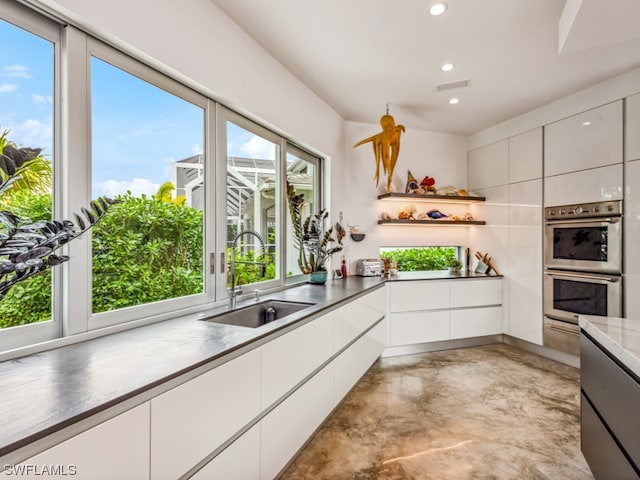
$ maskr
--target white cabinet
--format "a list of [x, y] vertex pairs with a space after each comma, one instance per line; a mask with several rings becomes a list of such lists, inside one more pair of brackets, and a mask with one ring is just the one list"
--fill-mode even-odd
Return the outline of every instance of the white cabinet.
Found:
[[339, 351], [360, 335], [363, 332], [385, 316], [387, 307], [387, 296], [385, 288], [380, 288], [375, 291], [358, 298], [333, 312], [334, 324], [334, 353]]
[[542, 134], [542, 128], [540, 127], [535, 129], [509, 138], [509, 176], [508, 183], [515, 183], [542, 178], [542, 151], [543, 147]]
[[625, 114], [625, 160], [630, 161], [640, 159], [640, 93], [635, 95], [631, 96], [626, 99]]
[[450, 287], [450, 308], [470, 307], [485, 305], [502, 305], [502, 297], [501, 280], [487, 279], [476, 280], [452, 281]]
[[480, 336], [498, 334], [502, 333], [502, 278], [473, 279], [416, 281], [402, 281], [394, 282], [389, 285], [389, 295], [390, 311], [389, 315], [390, 347]]
[[333, 365], [328, 365], [281, 403], [261, 421], [261, 479], [268, 480], [274, 479], [282, 469], [333, 409], [334, 404], [333, 393]]
[[431, 280], [427, 281], [418, 281], [394, 282], [389, 284], [389, 312], [395, 312], [414, 311], [440, 309], [449, 307], [449, 281]]
[[432, 311], [394, 312], [390, 313], [390, 345], [394, 346], [424, 343], [447, 340], [450, 338], [450, 322], [449, 309], [444, 310]]
[[262, 381], [261, 408], [265, 409], [309, 375], [333, 355], [333, 317], [330, 313], [267, 343], [261, 347], [261, 375]]
[[351, 347], [343, 352], [333, 361], [334, 373], [334, 406], [338, 404], [382, 353], [386, 345], [384, 339], [387, 326], [385, 322], [381, 322], [368, 332], [357, 340]]
[[260, 424], [256, 424], [239, 438], [194, 475], [190, 479], [195, 480], [225, 479], [244, 480], [255, 480], [260, 478]]
[[[9, 471], [5, 465], [0, 478], [42, 479], [40, 478], [55, 479], [78, 478], [84, 479], [109, 480], [117, 478], [150, 479], [149, 464], [149, 424], [150, 408], [147, 402], [75, 436], [29, 459], [19, 466], [14, 467]], [[19, 468], [29, 466], [33, 469], [37, 469], [38, 474], [30, 470], [23, 470], [27, 475], [17, 473]], [[44, 475], [42, 468], [57, 468]]]
[[619, 100], [545, 126], [544, 143], [544, 168], [545, 176], [552, 176], [620, 163], [623, 157], [622, 101]]
[[452, 309], [450, 313], [450, 339], [467, 338], [488, 335], [503, 334], [502, 323], [502, 311], [501, 307], [491, 307], [489, 308], [480, 308]]
[[509, 260], [509, 273], [505, 278], [508, 301], [505, 302], [507, 310], [507, 333], [512, 336], [542, 346], [543, 318], [542, 295], [543, 260], [542, 255], [542, 180], [534, 180], [510, 185], [509, 230], [508, 256]]
[[624, 279], [623, 283], [625, 308], [625, 318], [640, 318], [640, 295], [636, 292], [640, 292], [640, 250], [637, 246], [640, 235], [640, 160], [626, 162], [626, 189], [624, 205], [624, 242], [626, 246], [624, 258]]
[[623, 164], [618, 164], [550, 177], [546, 177], [544, 181], [544, 206], [551, 206], [614, 200], [621, 200], [623, 193]]
[[508, 180], [509, 156], [509, 144], [507, 139], [505, 139], [479, 148], [468, 152], [468, 185], [470, 190], [474, 191], [481, 189], [507, 184]]
[[151, 400], [151, 475], [154, 480], [178, 478], [207, 456], [242, 428], [260, 413], [260, 350], [255, 349], [201, 375]]

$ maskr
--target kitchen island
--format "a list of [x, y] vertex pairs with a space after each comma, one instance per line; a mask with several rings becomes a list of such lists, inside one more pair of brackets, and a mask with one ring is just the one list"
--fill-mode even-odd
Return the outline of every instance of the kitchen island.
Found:
[[614, 317], [579, 316], [579, 324], [581, 329], [580, 342], [581, 377], [581, 449], [596, 479], [640, 479], [640, 418], [637, 413], [640, 402], [640, 320]]

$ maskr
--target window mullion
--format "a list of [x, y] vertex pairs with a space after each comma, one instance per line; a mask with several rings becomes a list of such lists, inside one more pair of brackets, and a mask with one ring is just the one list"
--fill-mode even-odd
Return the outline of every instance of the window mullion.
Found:
[[[79, 30], [67, 25], [64, 34], [63, 62], [62, 105], [61, 115], [62, 125], [62, 152], [60, 165], [62, 179], [60, 192], [61, 196], [62, 217], [72, 219], [74, 212], [79, 212], [82, 207], [88, 205], [91, 199], [90, 145], [89, 58], [87, 48], [87, 36]], [[63, 335], [67, 336], [87, 331], [90, 312], [91, 284], [90, 268], [91, 264], [91, 252], [90, 235], [84, 235], [67, 245], [67, 254], [74, 260], [65, 263], [63, 270]], [[87, 72], [79, 76], [78, 72]]]

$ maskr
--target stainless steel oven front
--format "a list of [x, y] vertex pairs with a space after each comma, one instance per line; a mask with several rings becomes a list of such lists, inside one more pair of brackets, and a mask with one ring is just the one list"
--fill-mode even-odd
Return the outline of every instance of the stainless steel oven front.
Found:
[[622, 206], [620, 201], [605, 202], [549, 207], [545, 208], [545, 235], [544, 240], [545, 268], [550, 269], [558, 269], [587, 272], [596, 272], [618, 274], [622, 273]]
[[622, 275], [607, 275], [562, 271], [544, 270], [544, 312], [545, 316], [558, 320], [577, 324], [579, 314], [587, 315], [621, 317], [622, 305]]
[[622, 312], [622, 275], [606, 275], [590, 273], [553, 270], [544, 270], [544, 328], [543, 332], [544, 346], [578, 356], [580, 352], [579, 342], [580, 330], [578, 323], [578, 314], [589, 315], [620, 317]]

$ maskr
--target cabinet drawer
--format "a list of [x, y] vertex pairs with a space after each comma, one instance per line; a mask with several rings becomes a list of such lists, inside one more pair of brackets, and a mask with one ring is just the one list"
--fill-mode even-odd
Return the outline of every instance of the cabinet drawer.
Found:
[[390, 346], [395, 346], [415, 344], [446, 340], [450, 339], [450, 331], [449, 310], [444, 311], [420, 312], [399, 312], [390, 314]]
[[151, 400], [151, 479], [174, 479], [180, 477], [243, 427], [259, 413], [260, 383], [260, 352], [256, 349], [230, 361], [183, 384]]
[[386, 309], [386, 289], [382, 288], [353, 301], [333, 312], [334, 320], [334, 353], [339, 351], [383, 317]]
[[261, 479], [266, 480], [276, 478], [278, 474], [288, 462], [304, 444], [331, 411], [333, 407], [333, 365], [328, 365], [311, 379], [280, 404], [261, 421]]
[[580, 337], [581, 383], [582, 389], [600, 415], [626, 451], [635, 463], [640, 467], [640, 418], [637, 414], [640, 403], [640, 385], [627, 373], [609, 357], [593, 342], [582, 333]]
[[617, 445], [583, 394], [581, 394], [581, 450], [596, 480], [634, 480], [639, 478], [634, 469]]
[[381, 322], [342, 353], [333, 361], [334, 373], [334, 404], [337, 405], [371, 366], [382, 353], [384, 346], [380, 339], [386, 326]]
[[245, 480], [254, 480], [260, 478], [260, 424], [253, 427], [245, 433], [194, 475], [189, 479], [194, 480], [224, 479]]
[[449, 308], [449, 281], [407, 281], [405, 282], [399, 282], [390, 284], [390, 292], [389, 296], [390, 312], [398, 312], [424, 310], [441, 309]]
[[502, 323], [502, 307], [489, 307], [487, 308], [476, 308], [455, 310], [451, 310], [450, 315], [450, 323], [451, 339], [476, 337], [480, 336], [501, 334], [503, 332]]
[[333, 352], [333, 314], [328, 314], [267, 343], [261, 347], [261, 371], [262, 385], [261, 408], [265, 409], [305, 378], [323, 363], [330, 358]]
[[451, 308], [468, 307], [491, 305], [502, 305], [502, 279], [498, 279], [474, 280], [462, 280], [451, 282], [450, 299]]
[[97, 480], [123, 479], [128, 478], [142, 479], [149, 478], [149, 403], [147, 402], [75, 436], [29, 459], [21, 465], [26, 466], [35, 466], [39, 469], [46, 465], [51, 465], [64, 467], [64, 473], [49, 476], [41, 474], [26, 476], [18, 472], [18, 467], [13, 470], [5, 469], [0, 472], [0, 478], [67, 478], [77, 478]]

